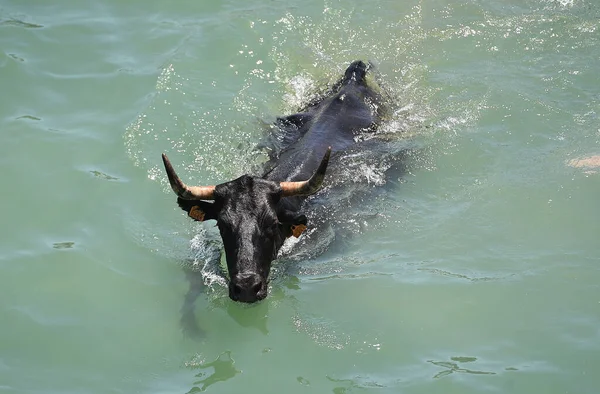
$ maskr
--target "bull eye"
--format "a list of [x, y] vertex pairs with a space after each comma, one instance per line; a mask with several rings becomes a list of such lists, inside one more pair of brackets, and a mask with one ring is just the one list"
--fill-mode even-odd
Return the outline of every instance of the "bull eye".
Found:
[[231, 233], [232, 227], [232, 225], [227, 222], [223, 220], [219, 220], [217, 223], [217, 226], [221, 233], [227, 234]]
[[276, 234], [279, 229], [279, 227], [280, 223], [277, 221], [273, 222], [266, 228], [268, 235], [273, 236]]

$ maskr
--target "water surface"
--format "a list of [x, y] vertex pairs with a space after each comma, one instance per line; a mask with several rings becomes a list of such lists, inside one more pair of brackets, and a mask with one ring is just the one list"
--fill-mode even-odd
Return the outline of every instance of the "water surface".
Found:
[[[600, 156], [599, 4], [582, 0], [391, 1], [223, 2], [64, 1], [60, 2], [5, 0], [0, 5], [0, 159], [3, 184], [0, 208], [0, 390], [9, 393], [132, 393], [246, 392], [527, 393], [597, 393], [600, 362], [600, 208]], [[230, 302], [220, 268], [203, 262], [219, 246], [213, 225], [192, 223], [177, 207], [161, 167], [160, 153], [166, 152], [189, 183], [218, 183], [258, 169], [265, 157], [254, 149], [276, 116], [289, 113], [338, 78], [351, 60], [373, 60], [397, 105], [381, 131], [403, 153], [399, 172], [387, 161], [353, 161], [341, 180], [368, 185], [342, 215], [315, 209], [321, 239], [334, 239], [330, 224], [344, 233], [343, 242], [323, 242], [321, 250], [303, 245], [310, 237], [288, 246], [273, 271], [269, 299], [251, 307]], [[194, 307], [195, 320], [205, 336], [194, 339], [181, 330], [180, 309], [189, 285], [182, 267], [201, 269], [207, 286]]]

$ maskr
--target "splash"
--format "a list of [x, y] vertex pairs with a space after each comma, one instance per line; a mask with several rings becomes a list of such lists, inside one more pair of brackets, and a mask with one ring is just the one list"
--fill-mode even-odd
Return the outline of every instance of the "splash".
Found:
[[[405, 170], [403, 162], [406, 150], [421, 149], [436, 137], [434, 132], [447, 131], [450, 135], [479, 115], [461, 106], [463, 113], [446, 117], [438, 115], [429, 105], [436, 92], [427, 82], [429, 69], [422, 61], [422, 48], [429, 33], [424, 29], [421, 6], [414, 6], [409, 13], [392, 22], [381, 19], [361, 20], [361, 9], [348, 10], [334, 2], [326, 2], [321, 16], [311, 17], [291, 13], [269, 20], [258, 19], [250, 23], [251, 34], [243, 37], [239, 49], [232, 53], [229, 68], [222, 71], [230, 85], [206, 73], [195, 75], [176, 60], [162, 69], [148, 107], [128, 127], [125, 134], [125, 146], [133, 163], [146, 171], [148, 178], [160, 184], [166, 194], [171, 192], [158, 159], [163, 151], [168, 153], [183, 180], [191, 184], [216, 184], [246, 173], [259, 173], [267, 155], [257, 147], [264, 134], [270, 132], [274, 116], [291, 114], [307, 103], [323, 94], [338, 80], [349, 63], [360, 58], [375, 65], [368, 75], [369, 83], [387, 97], [391, 104], [377, 133], [360, 136], [357, 140], [366, 149], [349, 155], [339, 165], [332, 165], [328, 172], [334, 181], [321, 193], [308, 200], [305, 209], [311, 212], [310, 221], [319, 229], [285, 245], [280, 255], [295, 258], [311, 258], [325, 251], [342, 233], [355, 235], [363, 231], [374, 218], [382, 219], [379, 213], [388, 207], [377, 196], [385, 193], [389, 178], [399, 179]], [[224, 284], [225, 280], [216, 256], [219, 241], [208, 239], [207, 232], [200, 230], [190, 243], [194, 268], [202, 271], [207, 284]], [[339, 207], [350, 207], [344, 215], [338, 215]], [[326, 200], [332, 209], [318, 208]], [[365, 210], [363, 202], [368, 200], [369, 208]]]
[[223, 287], [227, 286], [227, 282], [224, 271], [221, 265], [221, 243], [217, 235], [211, 234], [203, 228], [194, 236], [190, 242], [190, 247], [193, 253], [193, 257], [190, 268], [201, 272], [204, 283], [208, 288], [212, 289], [214, 284]]

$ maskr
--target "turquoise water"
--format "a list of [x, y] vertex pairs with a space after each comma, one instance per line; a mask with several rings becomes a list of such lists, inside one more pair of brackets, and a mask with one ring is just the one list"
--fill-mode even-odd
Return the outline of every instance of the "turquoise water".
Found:
[[[2, 167], [0, 262], [0, 391], [8, 393], [172, 393], [207, 392], [548, 393], [598, 393], [600, 362], [600, 78], [600, 4], [590, 0], [382, 1], [230, 2], [65, 1], [61, 2], [4, 0], [0, 4], [0, 160]], [[204, 262], [219, 244], [212, 224], [194, 224], [176, 206], [160, 164], [160, 153], [166, 152], [188, 183], [218, 183], [255, 170], [265, 158], [254, 149], [274, 116], [291, 113], [314, 93], [336, 80], [351, 60], [373, 60], [397, 104], [382, 130], [382, 137], [410, 151], [402, 157], [403, 171], [392, 171], [384, 161], [350, 166], [342, 182], [366, 184], [371, 192], [334, 216], [318, 210], [320, 250], [305, 247], [310, 235], [287, 248], [274, 268], [268, 300], [249, 307], [229, 301], [220, 269]], [[207, 285], [193, 308], [201, 338], [182, 333], [180, 309], [189, 285], [182, 267], [200, 270]], [[342, 243], [331, 243], [330, 223], [347, 235]]]

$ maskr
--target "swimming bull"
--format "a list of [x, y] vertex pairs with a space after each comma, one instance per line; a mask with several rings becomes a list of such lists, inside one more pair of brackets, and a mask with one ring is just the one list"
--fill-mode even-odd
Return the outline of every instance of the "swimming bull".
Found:
[[224, 246], [229, 274], [229, 297], [236, 301], [251, 303], [264, 299], [267, 295], [270, 267], [287, 237], [300, 235], [307, 225], [307, 217], [300, 212], [304, 199], [321, 189], [330, 157], [334, 159], [356, 145], [356, 138], [359, 134], [376, 130], [380, 120], [381, 96], [367, 83], [366, 76], [369, 67], [361, 61], [354, 61], [346, 70], [343, 77], [332, 86], [328, 94], [309, 104], [301, 112], [285, 117], [278, 118], [275, 126], [283, 133], [283, 145], [279, 151], [272, 152], [261, 176], [244, 175], [234, 180], [217, 185], [207, 186], [187, 186], [177, 175], [166, 155], [162, 156], [166, 171], [171, 187], [177, 196], [178, 205], [195, 221], [216, 220]]

